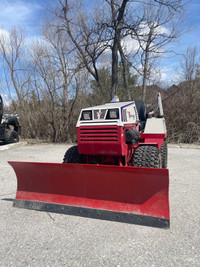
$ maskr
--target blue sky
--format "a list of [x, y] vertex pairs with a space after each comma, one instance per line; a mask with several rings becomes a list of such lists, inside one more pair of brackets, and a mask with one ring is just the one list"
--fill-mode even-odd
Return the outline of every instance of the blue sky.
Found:
[[16, 26], [22, 27], [26, 32], [29, 36], [35, 35], [39, 35], [39, 27], [40, 19], [42, 15], [43, 11], [43, 7], [41, 4], [42, 1], [34, 0], [30, 1], [30, 0], [26, 1], [20, 0], [1, 0], [0, 3], [0, 28], [6, 29], [6, 30]]
[[[40, 26], [44, 12], [45, 12], [45, 6], [56, 2], [52, 0], [44, 0], [46, 1], [38, 0], [0, 0], [0, 29], [8, 30], [14, 26], [18, 26], [22, 27], [25, 31], [27, 37], [36, 37], [40, 36]], [[185, 20], [186, 18], [186, 26], [192, 27], [192, 30], [188, 31], [171, 47], [179, 53], [182, 53], [186, 50], [188, 46], [196, 46], [200, 53], [200, 0], [184, 0], [187, 4], [185, 8], [187, 10]], [[182, 57], [173, 55], [164, 59], [160, 60], [159, 65], [162, 69], [162, 79], [167, 79], [170, 83], [173, 78], [173, 73], [175, 73], [179, 67], [179, 63]], [[93, 0], [87, 0], [88, 3]]]
[[[184, 53], [189, 46], [192, 47], [196, 46], [198, 54], [198, 57], [200, 54], [200, 1], [198, 0], [185, 1], [184, 0], [185, 6], [186, 13], [185, 14], [185, 19], [186, 33], [184, 34], [173, 44], [172, 49], [176, 51], [176, 52], [180, 54]], [[174, 77], [173, 73], [177, 72], [180, 66], [180, 64], [181, 56], [176, 56], [170, 55], [172, 56], [167, 56], [165, 59], [161, 60], [161, 66], [167, 69], [164, 71], [164, 75], [166, 78], [168, 74], [170, 78], [171, 77], [168, 82], [176, 82], [176, 78], [175, 80]], [[200, 62], [200, 58], [199, 57], [199, 62]]]

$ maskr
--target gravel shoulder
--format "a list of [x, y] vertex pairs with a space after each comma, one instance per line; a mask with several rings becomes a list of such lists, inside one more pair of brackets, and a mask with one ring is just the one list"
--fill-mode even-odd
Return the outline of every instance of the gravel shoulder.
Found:
[[0, 242], [1, 246], [0, 255], [1, 266], [97, 266], [193, 266], [200, 266], [200, 217], [199, 212], [200, 200], [199, 196], [200, 188], [200, 147], [184, 147], [169, 145], [170, 198], [171, 228], [167, 230], [141, 226], [58, 214], [13, 208], [12, 204], [16, 189], [16, 178], [13, 170], [7, 162], [9, 160], [47, 162], [62, 162], [63, 156], [69, 145], [63, 144], [42, 144], [28, 145], [23, 142], [5, 149], [0, 149], [0, 164], [1, 168], [0, 175]]

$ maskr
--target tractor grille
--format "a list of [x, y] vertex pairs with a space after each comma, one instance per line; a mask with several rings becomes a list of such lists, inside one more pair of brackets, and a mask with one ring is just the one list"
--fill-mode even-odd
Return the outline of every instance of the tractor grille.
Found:
[[79, 137], [81, 142], [87, 141], [98, 142], [117, 142], [118, 140], [118, 127], [113, 126], [111, 127], [80, 127], [79, 130]]

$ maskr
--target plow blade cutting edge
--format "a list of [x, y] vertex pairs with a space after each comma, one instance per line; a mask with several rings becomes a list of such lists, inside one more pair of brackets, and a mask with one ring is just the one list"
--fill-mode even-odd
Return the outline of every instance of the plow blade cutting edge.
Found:
[[168, 169], [142, 168], [132, 167], [110, 166], [78, 164], [46, 163], [22, 162], [9, 162], [16, 174], [17, 178], [17, 189], [16, 198], [13, 205], [16, 207], [67, 214], [100, 219], [145, 225], [154, 227], [169, 228], [169, 205], [168, 196], [169, 180]]

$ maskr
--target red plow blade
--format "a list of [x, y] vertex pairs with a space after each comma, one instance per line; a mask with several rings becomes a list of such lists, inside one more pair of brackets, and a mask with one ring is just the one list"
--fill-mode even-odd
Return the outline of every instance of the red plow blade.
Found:
[[109, 166], [78, 164], [48, 163], [18, 162], [9, 162], [16, 174], [17, 178], [17, 189], [16, 198], [13, 205], [17, 207], [81, 216], [123, 222], [145, 225], [163, 228], [169, 228], [169, 205], [168, 196], [169, 180], [168, 169], [139, 168], [133, 167]]

